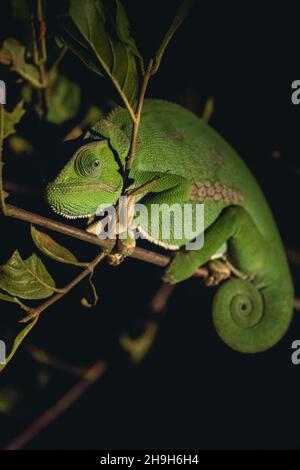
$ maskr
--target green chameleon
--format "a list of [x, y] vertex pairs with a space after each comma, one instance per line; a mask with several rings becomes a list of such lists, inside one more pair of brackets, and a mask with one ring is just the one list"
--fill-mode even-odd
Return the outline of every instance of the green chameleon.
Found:
[[[271, 212], [257, 183], [247, 167], [225, 140], [204, 122], [189, 111], [175, 104], [159, 100], [145, 100], [134, 161], [129, 174], [129, 194], [135, 194], [136, 200], [150, 210], [153, 204], [160, 204], [167, 210], [173, 203], [182, 206], [188, 202], [194, 208], [198, 204], [204, 204], [204, 246], [196, 250], [184, 250], [183, 246], [189, 241], [184, 237], [176, 238], [176, 219], [167, 239], [163, 237], [160, 217], [149, 220], [141, 215], [138, 220], [137, 229], [151, 242], [177, 251], [166, 270], [164, 278], [167, 282], [176, 283], [191, 277], [198, 267], [208, 263], [210, 271], [209, 284], [216, 285], [220, 283], [213, 302], [213, 320], [219, 336], [232, 348], [242, 352], [253, 353], [268, 349], [281, 339], [288, 329], [293, 314], [293, 288], [289, 268], [279, 234]], [[73, 218], [88, 217], [96, 214], [100, 205], [110, 206], [116, 205], [124, 190], [125, 161], [129, 151], [132, 123], [125, 108], [117, 108], [105, 118], [101, 120], [84, 136], [82, 144], [53, 182], [47, 186], [47, 200], [54, 211], [66, 217]]]

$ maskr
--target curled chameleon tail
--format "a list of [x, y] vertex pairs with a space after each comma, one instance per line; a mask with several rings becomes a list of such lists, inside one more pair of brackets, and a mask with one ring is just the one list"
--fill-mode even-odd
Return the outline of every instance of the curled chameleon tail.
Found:
[[215, 295], [213, 303], [213, 320], [219, 335], [227, 345], [240, 352], [251, 353], [263, 351], [271, 347], [279, 341], [286, 332], [291, 321], [293, 313], [293, 286], [286, 256], [279, 237], [276, 232], [271, 240], [264, 239], [250, 215], [243, 207], [231, 206], [222, 211], [217, 220], [206, 230], [203, 249], [193, 251], [179, 252], [172, 261], [167, 270], [168, 279], [172, 282], [187, 279], [194, 272], [197, 267], [206, 263], [223, 243], [227, 241], [227, 250], [231, 264], [245, 276], [254, 281], [237, 278], [232, 278], [221, 284]]
[[249, 281], [238, 279], [230, 279], [222, 284], [218, 289], [213, 302], [213, 319], [217, 332], [224, 342], [234, 349], [241, 352], [252, 353], [263, 351], [271, 347], [280, 340], [287, 330], [290, 323], [292, 312], [292, 306], [290, 300], [286, 296], [286, 285], [282, 291], [280, 284], [274, 285], [260, 289]]

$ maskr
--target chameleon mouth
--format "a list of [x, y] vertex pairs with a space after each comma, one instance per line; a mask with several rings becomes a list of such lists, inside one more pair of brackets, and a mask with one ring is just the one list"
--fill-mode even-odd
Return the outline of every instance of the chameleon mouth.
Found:
[[72, 193], [81, 192], [84, 190], [98, 189], [109, 193], [117, 193], [120, 189], [120, 187], [116, 187], [105, 183], [98, 182], [96, 183], [88, 183], [80, 184], [68, 183], [54, 184], [56, 185], [50, 184], [47, 190], [51, 190], [51, 192], [58, 192], [61, 194], [72, 192]]
[[[75, 185], [73, 181], [69, 183], [61, 183], [55, 184], [51, 183], [47, 186], [45, 195], [47, 203], [55, 213], [69, 219], [81, 219], [90, 217], [96, 214], [99, 205], [94, 201], [95, 206], [93, 206], [93, 202], [88, 203], [89, 197], [84, 203], [79, 196], [83, 195], [87, 196], [89, 191], [94, 191], [92, 192], [101, 191], [111, 194], [118, 194], [120, 191], [120, 187], [116, 187], [102, 182], [93, 182]], [[112, 205], [113, 201], [109, 202], [107, 206]], [[105, 197], [103, 203], [105, 205]]]
[[88, 218], [94, 215], [95, 214], [78, 215], [74, 215], [73, 213], [69, 213], [67, 208], [66, 207], [63, 211], [56, 206], [51, 203], [50, 206], [53, 211], [54, 212], [59, 215], [65, 218], [70, 219], [83, 219]]

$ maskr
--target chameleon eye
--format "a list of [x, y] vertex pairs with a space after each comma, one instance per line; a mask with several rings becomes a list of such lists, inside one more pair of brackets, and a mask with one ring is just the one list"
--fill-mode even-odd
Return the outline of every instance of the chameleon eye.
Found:
[[85, 152], [80, 153], [77, 158], [75, 163], [77, 172], [82, 176], [85, 177], [95, 178], [99, 176], [101, 172], [101, 163], [99, 159], [96, 159], [94, 154], [85, 151]]

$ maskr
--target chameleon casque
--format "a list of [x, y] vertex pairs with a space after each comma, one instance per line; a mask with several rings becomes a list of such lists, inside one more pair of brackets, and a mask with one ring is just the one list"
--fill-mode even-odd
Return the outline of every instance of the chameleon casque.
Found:
[[[141, 188], [139, 202], [148, 207], [152, 204], [165, 204], [204, 203], [204, 244], [201, 249], [190, 251], [182, 250], [187, 240], [174, 238], [171, 232], [169, 240], [155, 239], [147, 222], [140, 219], [138, 228], [152, 242], [177, 251], [165, 273], [165, 280], [173, 283], [188, 279], [200, 265], [210, 262], [218, 252], [235, 268], [230, 279], [223, 280], [217, 290], [213, 302], [213, 319], [219, 336], [232, 348], [242, 352], [253, 353], [268, 349], [280, 340], [287, 330], [293, 314], [293, 288], [289, 269], [279, 233], [268, 205], [254, 177], [239, 156], [219, 134], [191, 112], [175, 104], [159, 100], [145, 100], [139, 131], [135, 158], [129, 176], [132, 188]], [[105, 118], [99, 121], [83, 138], [82, 145], [54, 180], [47, 186], [46, 197], [53, 210], [66, 217], [77, 218], [95, 215], [99, 205], [115, 206], [123, 190], [125, 161], [128, 155], [132, 128], [132, 122], [126, 109], [118, 107]], [[153, 220], [154, 225], [160, 222]]]

